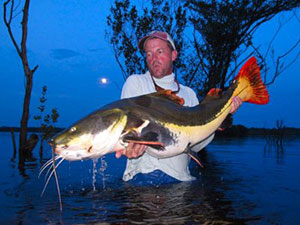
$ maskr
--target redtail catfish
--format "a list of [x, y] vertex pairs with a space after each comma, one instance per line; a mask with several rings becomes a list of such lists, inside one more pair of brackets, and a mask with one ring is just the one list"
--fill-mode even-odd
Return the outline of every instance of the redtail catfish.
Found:
[[269, 100], [269, 95], [260, 75], [260, 71], [255, 58], [251, 57], [241, 69], [227, 90], [215, 96], [213, 88], [200, 104], [194, 107], [186, 107], [182, 106], [182, 99], [170, 93], [172, 91], [164, 91], [116, 101], [103, 107], [89, 115], [52, 138], [50, 142], [59, 158], [70, 160], [79, 160], [93, 158], [97, 158], [105, 154], [119, 150], [125, 147], [130, 142], [141, 143], [149, 146], [146, 151], [153, 156], [160, 158], [170, 157], [184, 152], [192, 146], [204, 140], [217, 130], [230, 112], [233, 96], [239, 96], [243, 102], [248, 102], [258, 104], [266, 104]]

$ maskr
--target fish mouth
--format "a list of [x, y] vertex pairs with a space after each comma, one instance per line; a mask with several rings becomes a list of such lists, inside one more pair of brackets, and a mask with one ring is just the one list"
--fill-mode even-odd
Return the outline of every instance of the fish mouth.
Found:
[[[62, 148], [58, 147], [55, 149], [55, 153], [65, 159], [69, 161], [73, 161], [82, 160], [90, 158], [94, 158], [89, 154], [87, 153], [86, 149], [79, 148], [75, 146], [72, 147], [67, 150], [66, 150]], [[76, 151], [74, 150], [75, 148], [76, 150]]]
[[55, 144], [54, 139], [50, 139], [48, 142], [48, 143], [52, 148]]

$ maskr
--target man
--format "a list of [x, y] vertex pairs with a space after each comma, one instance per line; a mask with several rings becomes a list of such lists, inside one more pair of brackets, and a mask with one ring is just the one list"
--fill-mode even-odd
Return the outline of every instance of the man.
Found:
[[[185, 101], [184, 105], [191, 107], [196, 105], [199, 103], [195, 93], [191, 88], [182, 85], [177, 82], [175, 75], [173, 72], [173, 63], [176, 59], [178, 54], [174, 43], [168, 33], [160, 31], [155, 31], [139, 40], [138, 47], [145, 52], [148, 70], [145, 74], [135, 75], [130, 75], [123, 86], [121, 98], [128, 98], [155, 92], [162, 89], [168, 89], [174, 92]], [[124, 155], [128, 157], [125, 171], [123, 177], [123, 181], [135, 180], [144, 182], [157, 184], [176, 181], [190, 181], [196, 179], [190, 175], [190, 172], [188, 166], [190, 158], [187, 154], [181, 154], [170, 158], [158, 159], [145, 152], [146, 146], [144, 145], [130, 143], [126, 149], [116, 152], [116, 157], [118, 158]], [[196, 146], [191, 150], [198, 152], [208, 144], [213, 139], [214, 135], [211, 135], [207, 140]], [[233, 102], [232, 113], [236, 110], [241, 103], [239, 98]]]

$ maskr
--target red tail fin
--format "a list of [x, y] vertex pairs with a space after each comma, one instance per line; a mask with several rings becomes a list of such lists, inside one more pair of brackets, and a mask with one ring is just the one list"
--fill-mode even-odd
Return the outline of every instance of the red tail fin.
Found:
[[250, 103], [259, 104], [267, 104], [269, 101], [269, 95], [265, 85], [264, 84], [261, 78], [260, 74], [260, 70], [257, 64], [256, 58], [255, 57], [251, 57], [243, 66], [240, 70], [238, 74], [235, 79], [236, 80], [238, 81], [238, 86], [236, 90], [235, 91], [236, 95], [240, 96], [242, 100]]

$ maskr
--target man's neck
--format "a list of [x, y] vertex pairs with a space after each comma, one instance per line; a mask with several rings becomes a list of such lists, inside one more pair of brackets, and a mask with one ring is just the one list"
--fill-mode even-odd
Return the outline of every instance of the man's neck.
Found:
[[152, 76], [155, 81], [158, 82], [170, 82], [174, 81], [175, 77], [174, 73], [173, 73], [166, 75], [162, 77], [158, 78], [154, 76]]
[[153, 83], [155, 87], [156, 90], [159, 91], [162, 89], [169, 89], [173, 91], [178, 91], [180, 87], [179, 86], [178, 82], [176, 81], [174, 73], [165, 76], [161, 78], [156, 78], [150, 75], [152, 77]]

